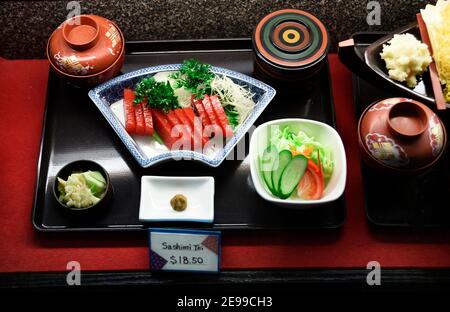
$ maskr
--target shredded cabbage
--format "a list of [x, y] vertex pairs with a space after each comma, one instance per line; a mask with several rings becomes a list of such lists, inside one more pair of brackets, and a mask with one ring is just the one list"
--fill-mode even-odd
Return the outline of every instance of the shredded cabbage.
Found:
[[333, 173], [334, 165], [333, 155], [331, 149], [316, 141], [314, 137], [310, 137], [302, 131], [300, 131], [296, 134], [290, 130], [288, 125], [281, 130], [279, 128], [275, 128], [273, 134], [272, 132], [271, 144], [275, 146], [279, 151], [284, 150], [296, 151], [297, 153], [306, 154], [305, 156], [318, 164], [318, 152], [320, 155], [320, 160], [322, 167], [325, 180], [327, 182]]

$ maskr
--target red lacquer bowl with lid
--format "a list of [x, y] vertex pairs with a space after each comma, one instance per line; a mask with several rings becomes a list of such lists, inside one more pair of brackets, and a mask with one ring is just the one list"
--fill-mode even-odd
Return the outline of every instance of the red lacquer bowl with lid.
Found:
[[123, 64], [125, 52], [123, 35], [119, 28], [111, 21], [105, 18], [94, 15], [79, 15], [71, 18], [62, 23], [53, 33], [48, 41], [47, 50], [47, 55], [50, 65], [54, 72], [68, 80], [70, 83], [80, 87], [91, 87], [106, 81], [119, 74]]
[[404, 174], [412, 174], [421, 173], [432, 167], [441, 157], [445, 150], [447, 139], [445, 127], [439, 117], [427, 106], [415, 100], [404, 98], [390, 98], [375, 103], [367, 108], [363, 113], [358, 124], [359, 144], [364, 160], [373, 167], [393, 173]]

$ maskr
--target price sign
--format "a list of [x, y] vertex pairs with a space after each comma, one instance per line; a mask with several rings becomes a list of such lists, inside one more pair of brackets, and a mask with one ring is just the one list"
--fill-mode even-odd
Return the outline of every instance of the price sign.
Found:
[[150, 267], [151, 271], [171, 271], [194, 272], [219, 272], [220, 268], [221, 233], [213, 231], [181, 230], [175, 229], [149, 229]]

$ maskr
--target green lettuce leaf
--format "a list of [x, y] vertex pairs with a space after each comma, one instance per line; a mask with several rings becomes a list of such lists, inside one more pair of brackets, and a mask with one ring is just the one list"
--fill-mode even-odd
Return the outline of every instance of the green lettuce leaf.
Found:
[[290, 130], [288, 126], [287, 126], [282, 129], [277, 128], [272, 132], [271, 144], [275, 146], [278, 151], [285, 150], [295, 150], [300, 153], [306, 152], [312, 148], [312, 152], [308, 157], [318, 165], [319, 154], [320, 158], [326, 184], [333, 173], [334, 165], [332, 150], [308, 135], [302, 131], [295, 133]]

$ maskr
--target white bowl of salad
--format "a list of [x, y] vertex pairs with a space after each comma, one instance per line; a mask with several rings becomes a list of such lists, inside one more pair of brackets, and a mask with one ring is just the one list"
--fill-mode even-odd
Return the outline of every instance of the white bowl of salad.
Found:
[[321, 122], [305, 119], [279, 119], [262, 124], [253, 133], [250, 143], [250, 159], [252, 180], [258, 194], [264, 199], [280, 206], [291, 208], [307, 208], [325, 204], [336, 200], [342, 196], [345, 188], [347, 171], [345, 150], [341, 138], [335, 129]]

